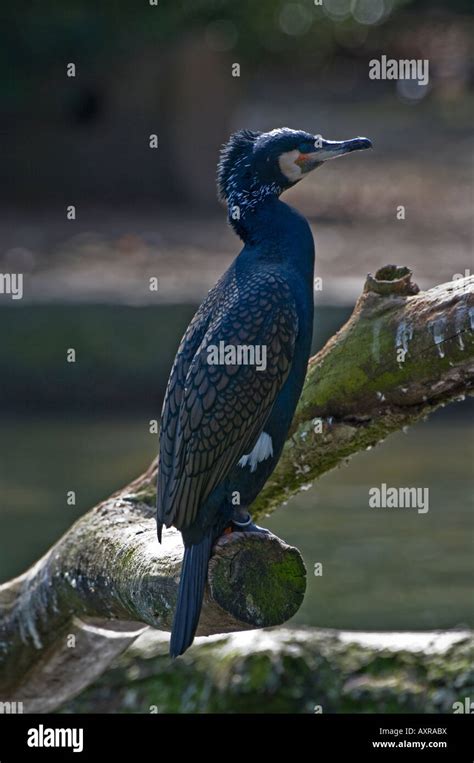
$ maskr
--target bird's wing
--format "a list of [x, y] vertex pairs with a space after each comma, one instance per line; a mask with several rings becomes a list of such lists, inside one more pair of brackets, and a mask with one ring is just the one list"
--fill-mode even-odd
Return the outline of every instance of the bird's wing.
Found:
[[179, 416], [184, 393], [186, 377], [193, 359], [205, 335], [218, 304], [223, 278], [210, 291], [193, 318], [182, 339], [175, 358], [168, 382], [161, 413], [157, 500], [157, 511], [158, 535], [161, 542], [161, 526], [164, 522], [163, 515], [163, 507], [166, 488], [173, 473], [175, 442], [176, 432], [179, 421]]
[[[260, 272], [240, 283], [234, 275], [225, 285], [222, 297], [216, 305], [206, 332], [186, 371], [175, 370], [176, 383], [181, 385], [180, 395], [172, 391], [165, 406], [162, 425], [166, 430], [172, 419], [172, 437], [165, 432], [162, 438], [159, 473], [158, 522], [185, 530], [195, 519], [199, 508], [218, 484], [222, 482], [241, 456], [251, 450], [290, 371], [298, 329], [296, 305], [286, 282], [276, 272]], [[211, 364], [208, 347], [219, 347], [221, 342], [225, 346], [259, 346], [266, 349], [266, 367], [260, 371], [255, 364]]]

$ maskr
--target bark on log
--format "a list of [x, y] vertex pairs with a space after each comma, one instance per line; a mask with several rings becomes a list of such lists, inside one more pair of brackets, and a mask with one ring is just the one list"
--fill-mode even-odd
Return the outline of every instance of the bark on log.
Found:
[[[38, 563], [22, 576], [0, 587], [0, 700], [24, 699], [30, 711], [52, 709], [93, 680], [125, 646], [132, 642], [143, 624], [167, 630], [175, 601], [181, 549], [176, 532], [167, 532], [164, 548], [158, 549], [152, 515], [155, 501], [156, 462], [145, 474], [82, 518]], [[303, 394], [294, 420], [292, 432], [275, 473], [253, 507], [254, 517], [269, 512], [299, 489], [356, 452], [376, 444], [387, 435], [427, 415], [436, 408], [471, 391], [474, 378], [474, 277], [464, 278], [420, 294], [408, 269], [388, 266], [369, 279], [349, 321], [311, 361]], [[304, 569], [299, 553], [275, 538], [249, 539], [236, 535], [231, 540], [223, 539], [210, 566], [209, 587], [199, 631], [204, 634], [282, 623], [299, 607], [304, 591]], [[258, 565], [258, 574], [248, 574], [247, 563]], [[266, 575], [265, 586], [258, 585], [262, 575]]]

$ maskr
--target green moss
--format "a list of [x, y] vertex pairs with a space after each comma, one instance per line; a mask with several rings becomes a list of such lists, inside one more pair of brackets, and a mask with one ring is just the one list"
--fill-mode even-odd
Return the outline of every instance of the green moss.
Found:
[[126, 499], [132, 502], [137, 503], [143, 503], [150, 507], [156, 507], [156, 485], [153, 483], [149, 483], [142, 486], [137, 492], [130, 494], [126, 494]]
[[[303, 600], [306, 585], [304, 564], [299, 553], [294, 549], [285, 551], [270, 549], [265, 557], [255, 551], [254, 539], [250, 537], [239, 550], [238, 561], [232, 560], [235, 574], [230, 574], [228, 564], [221, 563], [215, 567], [213, 574], [213, 595], [217, 602], [233, 613], [235, 617], [243, 622], [265, 626], [280, 624], [286, 621], [297, 611]], [[238, 563], [238, 575], [235, 567]], [[279, 558], [274, 558], [275, 552]]]

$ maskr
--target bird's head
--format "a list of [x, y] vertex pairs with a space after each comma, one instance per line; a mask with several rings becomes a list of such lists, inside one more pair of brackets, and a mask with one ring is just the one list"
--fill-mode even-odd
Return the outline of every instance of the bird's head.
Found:
[[278, 195], [298, 182], [306, 175], [328, 160], [359, 150], [372, 147], [371, 141], [366, 138], [359, 137], [342, 141], [331, 141], [304, 131], [295, 130], [285, 127], [262, 133], [245, 130], [234, 133], [222, 150], [218, 167], [218, 187], [220, 197], [231, 203], [233, 198], [238, 202], [239, 196], [247, 197], [250, 203], [255, 199], [260, 199], [269, 194]]

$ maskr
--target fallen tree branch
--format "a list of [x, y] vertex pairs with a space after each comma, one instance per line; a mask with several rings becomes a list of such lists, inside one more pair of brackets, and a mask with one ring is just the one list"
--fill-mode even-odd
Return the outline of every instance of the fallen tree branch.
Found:
[[[182, 550], [178, 533], [168, 531], [162, 549], [157, 545], [153, 515], [155, 499], [156, 461], [145, 474], [80, 519], [37, 564], [20, 577], [0, 587], [0, 699], [25, 701], [27, 711], [52, 709], [78, 692], [105, 669], [113, 658], [135, 639], [143, 624], [169, 630], [176, 594]], [[293, 424], [293, 429], [275, 473], [254, 505], [254, 516], [270, 511], [307, 483], [356, 452], [376, 444], [388, 434], [414, 422], [444, 404], [471, 391], [474, 378], [473, 296], [474, 278], [461, 279], [420, 294], [407, 269], [388, 266], [369, 279], [349, 321], [311, 361], [303, 393]], [[304, 591], [304, 567], [298, 552], [272, 536], [267, 539], [235, 535], [230, 539], [221, 539], [210, 565], [208, 590], [198, 633], [209, 634], [283, 623], [299, 607]]]
[[196, 643], [184, 659], [171, 664], [167, 656], [167, 641], [162, 634], [149, 630], [92, 686], [74, 701], [63, 708], [66, 712], [100, 713], [310, 713], [438, 713], [469, 712], [474, 690], [472, 666], [474, 655], [474, 637], [467, 631], [400, 633], [355, 633], [330, 630], [280, 628], [274, 631], [241, 633]]

